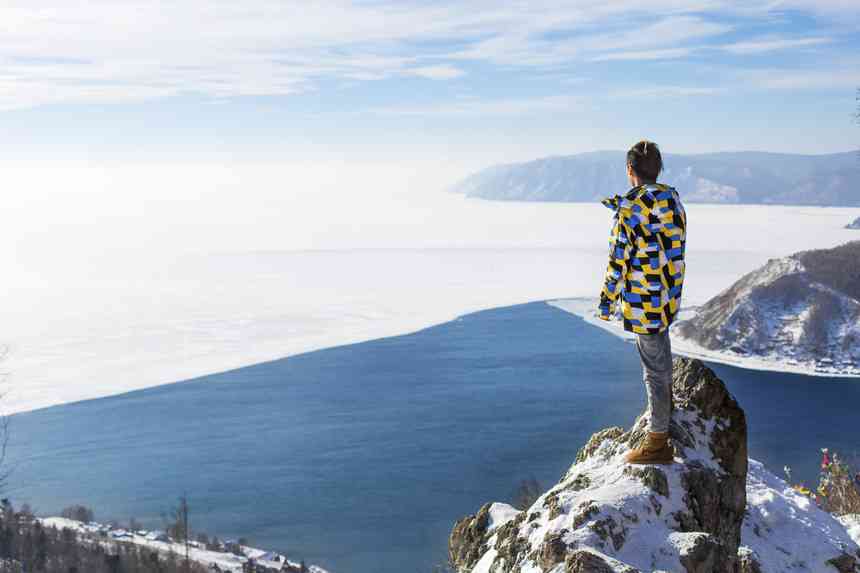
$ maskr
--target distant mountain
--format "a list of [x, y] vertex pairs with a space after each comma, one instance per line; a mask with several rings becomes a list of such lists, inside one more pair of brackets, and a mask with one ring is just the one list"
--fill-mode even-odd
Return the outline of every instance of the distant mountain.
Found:
[[832, 249], [805, 251], [784, 258], [771, 260], [761, 268], [746, 275], [697, 310], [694, 316], [677, 324], [673, 331], [679, 337], [709, 351], [717, 351], [742, 357], [809, 368], [824, 372], [860, 375], [860, 241], [854, 241]]
[[859, 217], [847, 225], [846, 226], [847, 229], [855, 229], [860, 230], [860, 217]]
[[[676, 187], [684, 200], [689, 202], [842, 206], [860, 206], [860, 158], [854, 151], [824, 155], [803, 155], [760, 152], [723, 152], [695, 155], [664, 154], [665, 170], [658, 180]], [[625, 172], [625, 151], [597, 151], [567, 156], [550, 157], [523, 163], [493, 166], [471, 175], [453, 187], [453, 192], [491, 200], [589, 202], [611, 195], [622, 193], [629, 188]]]

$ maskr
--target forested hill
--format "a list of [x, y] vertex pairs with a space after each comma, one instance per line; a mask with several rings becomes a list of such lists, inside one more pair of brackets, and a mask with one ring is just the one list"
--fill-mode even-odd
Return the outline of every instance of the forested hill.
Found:
[[[818, 155], [785, 154], [761, 152], [722, 152], [694, 155], [664, 154], [665, 171], [658, 180], [676, 187], [684, 200], [690, 202], [838, 206], [860, 206], [860, 154], [853, 152]], [[548, 157], [524, 163], [493, 166], [471, 175], [453, 187], [452, 191], [474, 197], [495, 200], [589, 202], [611, 195], [622, 193], [629, 188], [625, 170], [625, 151], [597, 151], [567, 156]]]

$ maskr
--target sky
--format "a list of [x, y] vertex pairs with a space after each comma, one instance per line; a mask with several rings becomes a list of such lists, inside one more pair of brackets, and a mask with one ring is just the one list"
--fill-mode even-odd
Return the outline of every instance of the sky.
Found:
[[448, 201], [419, 203], [413, 197], [441, 192], [466, 175], [492, 164], [601, 149], [624, 149], [642, 137], [657, 141], [665, 153], [735, 150], [823, 153], [858, 149], [860, 128], [854, 119], [860, 82], [860, 1], [748, 0], [631, 0], [427, 1], [421, 0], [289, 1], [9, 0], [0, 4], [0, 172], [3, 176], [3, 224], [0, 230], [0, 256], [42, 269], [94, 257], [107, 250], [165, 251], [213, 249], [326, 248], [404, 245], [410, 227], [432, 221], [434, 235], [419, 244], [457, 244], [458, 238], [445, 236], [445, 210], [458, 208]]
[[9, 0], [0, 6], [0, 125], [0, 152], [6, 160], [82, 159], [340, 161], [351, 162], [406, 161], [440, 163], [459, 174], [492, 163], [598, 149], [621, 149], [646, 136], [673, 153], [749, 149], [810, 153], [842, 151], [858, 147], [858, 131], [852, 122], [860, 73], [860, 3], [852, 0], [794, 1], [655, 0], [399, 1], [265, 1], [44, 0], [39, 2]]

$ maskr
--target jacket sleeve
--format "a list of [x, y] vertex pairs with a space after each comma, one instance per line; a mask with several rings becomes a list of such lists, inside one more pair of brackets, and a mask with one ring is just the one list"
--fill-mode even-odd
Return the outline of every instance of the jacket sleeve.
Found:
[[610, 246], [609, 259], [601, 292], [598, 317], [604, 320], [610, 320], [615, 313], [616, 302], [620, 295], [628, 268], [633, 248], [633, 233], [629, 226], [623, 221], [623, 216], [619, 212], [615, 218], [610, 238]]

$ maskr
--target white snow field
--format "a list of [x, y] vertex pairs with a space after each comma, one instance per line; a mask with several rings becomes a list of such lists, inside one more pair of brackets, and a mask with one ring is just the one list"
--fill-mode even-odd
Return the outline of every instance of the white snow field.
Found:
[[[464, 313], [530, 301], [597, 295], [605, 268], [611, 212], [599, 204], [489, 202], [441, 192], [365, 192], [360, 188], [330, 196], [314, 187], [314, 192], [250, 191], [257, 180], [225, 170], [205, 189], [191, 176], [172, 182], [168, 191], [140, 175], [138, 184], [162, 190], [153, 197], [140, 190], [117, 198], [135, 174], [93, 183], [59, 200], [40, 187], [10, 207], [5, 233], [13, 239], [0, 245], [3, 268], [3, 295], [0, 307], [0, 345], [6, 346], [3, 411], [12, 413], [156, 386], [318, 349], [406, 333], [454, 319]], [[688, 205], [689, 231], [685, 303], [700, 304], [767, 259], [810, 248], [828, 247], [857, 238], [844, 224], [860, 215], [859, 209], [764, 206]]]

